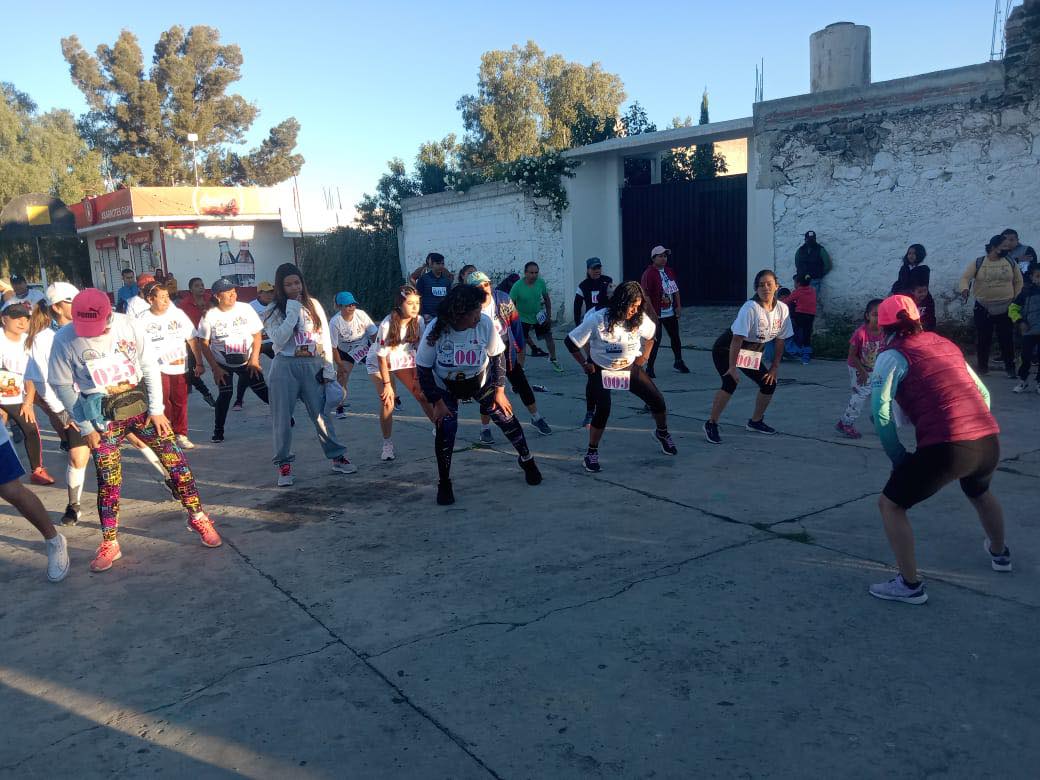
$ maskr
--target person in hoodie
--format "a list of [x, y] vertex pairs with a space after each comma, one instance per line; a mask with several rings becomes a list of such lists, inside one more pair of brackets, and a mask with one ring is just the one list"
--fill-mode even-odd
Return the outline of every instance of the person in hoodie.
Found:
[[[1017, 375], [1020, 381], [1012, 390], [1016, 393], [1022, 393], [1030, 389], [1029, 377], [1030, 369], [1034, 360], [1040, 360], [1040, 264], [1034, 263], [1028, 267], [1030, 283], [1023, 289], [1009, 310], [1010, 318], [1016, 322], [1022, 335], [1021, 350], [1021, 365]], [[1040, 368], [1037, 368], [1037, 392], [1040, 393]]]

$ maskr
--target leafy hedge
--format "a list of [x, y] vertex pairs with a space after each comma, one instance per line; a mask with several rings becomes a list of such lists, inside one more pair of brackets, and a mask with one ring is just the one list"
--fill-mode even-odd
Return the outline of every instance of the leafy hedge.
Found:
[[309, 291], [320, 300], [328, 312], [335, 312], [334, 299], [338, 292], [348, 290], [353, 293], [362, 308], [377, 321], [387, 314], [392, 306], [394, 291], [403, 282], [399, 260], [397, 235], [395, 231], [376, 231], [353, 228], [341, 228], [324, 236], [304, 239], [300, 252], [300, 265], [306, 277]]

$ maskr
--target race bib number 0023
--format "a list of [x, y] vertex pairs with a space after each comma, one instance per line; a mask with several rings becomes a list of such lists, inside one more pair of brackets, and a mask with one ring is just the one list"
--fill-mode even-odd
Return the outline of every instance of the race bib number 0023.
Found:
[[754, 350], [740, 349], [737, 357], [736, 366], [738, 368], [750, 370], [759, 370], [762, 361], [763, 353]]
[[614, 370], [604, 369], [601, 374], [602, 382], [602, 388], [610, 390], [630, 390], [631, 375], [630, 370]]
[[104, 388], [126, 384], [136, 385], [140, 382], [136, 366], [124, 356], [119, 353], [109, 356], [86, 361], [86, 367], [96, 388]]

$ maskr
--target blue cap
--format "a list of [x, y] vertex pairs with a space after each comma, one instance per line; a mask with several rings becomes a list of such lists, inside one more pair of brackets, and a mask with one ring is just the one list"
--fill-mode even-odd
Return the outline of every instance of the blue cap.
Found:
[[587, 270], [598, 266], [602, 266], [601, 260], [597, 257], [591, 257], [586, 260]]
[[236, 289], [236, 286], [229, 279], [222, 277], [214, 282], [211, 288], [212, 294], [217, 294]]
[[356, 305], [357, 301], [352, 293], [348, 291], [343, 291], [338, 293], [337, 294], [335, 300], [336, 306], [343, 306]]

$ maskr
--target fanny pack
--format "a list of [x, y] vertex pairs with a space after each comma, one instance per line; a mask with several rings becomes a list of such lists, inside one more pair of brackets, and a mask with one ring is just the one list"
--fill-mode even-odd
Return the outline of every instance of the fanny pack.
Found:
[[997, 301], [982, 302], [977, 299], [975, 304], [985, 309], [990, 316], [999, 316], [1008, 313], [1008, 311], [1013, 299], [1009, 299]]
[[229, 367], [237, 367], [245, 365], [247, 361], [247, 355], [239, 353], [224, 353], [224, 357], [225, 365]]
[[120, 422], [146, 413], [148, 409], [147, 394], [143, 382], [132, 388], [116, 395], [106, 395], [102, 397], [101, 410], [103, 418], [109, 421]]
[[[447, 379], [443, 380], [446, 387], [457, 399], [470, 399], [481, 400], [479, 399], [488, 393], [480, 393], [486, 375], [482, 373], [475, 377], [459, 380], [453, 380]], [[495, 388], [492, 387], [487, 389], [492, 393]]]

